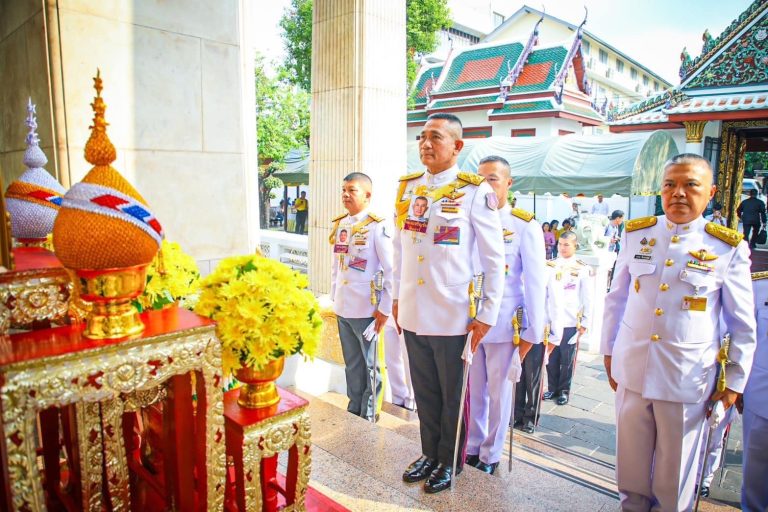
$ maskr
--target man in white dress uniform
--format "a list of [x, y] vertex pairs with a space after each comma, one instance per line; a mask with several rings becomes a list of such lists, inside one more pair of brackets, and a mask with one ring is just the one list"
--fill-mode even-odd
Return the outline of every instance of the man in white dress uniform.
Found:
[[[632, 220], [627, 223], [610, 292], [606, 299], [601, 348], [610, 384], [616, 392], [617, 438], [616, 476], [623, 511], [690, 510], [693, 505], [701, 442], [710, 401], [721, 400], [727, 410], [744, 389], [750, 371], [755, 344], [754, 303], [749, 277], [750, 267], [749, 249], [738, 232], [702, 219], [702, 212], [716, 191], [709, 162], [697, 154], [683, 154], [672, 158], [664, 167], [661, 195], [665, 215]], [[731, 340], [726, 369], [726, 390], [714, 393], [721, 340], [720, 332], [730, 332]]]
[[[433, 114], [428, 119], [421, 133], [419, 144], [420, 157], [427, 170], [400, 178], [400, 186], [397, 192], [394, 271], [395, 318], [404, 332], [420, 424], [422, 455], [404, 471], [403, 480], [407, 482], [426, 480], [424, 490], [434, 494], [450, 487], [461, 398], [463, 367], [462, 356], [467, 334], [471, 333], [472, 344], [475, 348], [497, 320], [504, 286], [504, 247], [495, 194], [483, 178], [475, 174], [461, 172], [455, 163], [463, 146], [461, 121], [451, 114]], [[484, 273], [483, 296], [477, 308], [469, 292], [474, 290], [472, 257], [475, 250], [479, 254], [480, 270]], [[429, 206], [423, 221], [410, 203], [418, 198], [427, 198]], [[465, 406], [459, 449], [464, 452], [468, 410]], [[464, 454], [458, 453], [457, 473], [463, 466]]]
[[[372, 187], [370, 178], [362, 173], [353, 173], [345, 177], [342, 187], [342, 201], [347, 213], [333, 219], [333, 230], [329, 240], [334, 250], [331, 290], [344, 360], [349, 412], [368, 419], [374, 419], [378, 396], [381, 392], [380, 362], [374, 369], [374, 355], [375, 345], [363, 335], [371, 323], [375, 323], [375, 332], [380, 332], [391, 314], [392, 302], [392, 267], [393, 249], [392, 242], [393, 226], [368, 210]], [[376, 391], [372, 390], [373, 372], [376, 372]]]

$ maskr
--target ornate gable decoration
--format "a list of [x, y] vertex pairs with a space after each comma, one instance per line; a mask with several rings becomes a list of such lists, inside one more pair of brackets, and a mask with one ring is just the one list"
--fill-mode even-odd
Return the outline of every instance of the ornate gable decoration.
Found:
[[[703, 45], [701, 55], [692, 60], [685, 48], [681, 55], [680, 77], [686, 88], [693, 87], [723, 86], [753, 83], [767, 80], [766, 73], [768, 65], [766, 49], [768, 34], [768, 0], [756, 0], [714, 40], [706, 30], [703, 36]], [[684, 83], [702, 68], [703, 64], [720, 53], [719, 57], [711, 63], [688, 83]], [[736, 35], [762, 16], [762, 18], [736, 40]]]

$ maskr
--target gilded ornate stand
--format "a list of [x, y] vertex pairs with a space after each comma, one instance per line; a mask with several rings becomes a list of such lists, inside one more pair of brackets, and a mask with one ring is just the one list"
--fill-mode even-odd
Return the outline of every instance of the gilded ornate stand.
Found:
[[[4, 485], [0, 491], [0, 508], [21, 511], [45, 510], [46, 505], [37, 458], [36, 426], [38, 413], [51, 407], [75, 406], [81, 487], [81, 510], [100, 511], [104, 508], [119, 511], [131, 510], [129, 473], [123, 434], [123, 413], [151, 403], [161, 395], [161, 386], [178, 395], [174, 410], [178, 420], [194, 418], [194, 421], [177, 421], [173, 428], [178, 457], [166, 473], [177, 488], [172, 491], [172, 508], [178, 510], [223, 510], [226, 468], [224, 435], [223, 398], [221, 390], [221, 348], [212, 322], [187, 311], [174, 308], [144, 313], [141, 317], [147, 328], [142, 334], [131, 339], [93, 340], [81, 336], [82, 325], [40, 330], [6, 336], [0, 342], [0, 412], [4, 442], [0, 444], [0, 462], [3, 466]], [[197, 397], [196, 414], [192, 414], [190, 372], [197, 374]], [[195, 431], [205, 433], [202, 439], [195, 439]], [[197, 504], [192, 491], [196, 486]], [[107, 475], [102, 480], [102, 467]]]
[[[277, 388], [282, 400], [274, 406], [263, 409], [245, 409], [237, 404], [239, 390], [228, 391], [224, 396], [224, 413], [226, 420], [226, 435], [227, 457], [234, 459], [235, 486], [237, 509], [242, 512], [278, 511], [278, 493], [285, 495], [286, 506], [283, 511], [305, 511], [305, 497], [310, 475], [311, 457], [310, 424], [307, 408], [307, 401], [283, 389]], [[289, 451], [288, 468], [285, 489], [280, 486], [277, 479], [277, 455], [283, 451]]]

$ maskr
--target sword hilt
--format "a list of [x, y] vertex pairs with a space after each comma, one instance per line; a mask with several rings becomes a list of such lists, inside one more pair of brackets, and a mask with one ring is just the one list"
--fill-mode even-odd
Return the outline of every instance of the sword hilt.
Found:
[[519, 306], [516, 310], [514, 316], [513, 314], [512, 323], [514, 331], [513, 338], [513, 343], [515, 346], [519, 345], [521, 340], [520, 333], [521, 328], [522, 324], [523, 314], [523, 307]]
[[370, 284], [371, 294], [370, 298], [371, 304], [375, 306], [379, 304], [381, 299], [381, 293], [383, 289], [383, 271], [377, 271], [374, 275], [372, 280]]
[[726, 333], [720, 348], [718, 352], [717, 361], [720, 367], [720, 374], [718, 375], [717, 386], [717, 390], [722, 393], [727, 388], [726, 373], [726, 366], [733, 363], [729, 358], [729, 352], [731, 341], [730, 333]]
[[546, 348], [547, 344], [548, 346], [551, 329], [550, 324], [546, 324], [548, 325], [545, 325], [544, 336], [543, 343]]
[[482, 300], [484, 279], [484, 274], [481, 273], [473, 277], [469, 284], [468, 290], [469, 300], [469, 315], [471, 319], [476, 318], [479, 300]]
[[583, 314], [583, 309], [580, 309], [577, 314], [576, 321], [577, 319], [576, 327], [577, 331], [581, 329], [582, 325], [582, 320], [584, 313]]

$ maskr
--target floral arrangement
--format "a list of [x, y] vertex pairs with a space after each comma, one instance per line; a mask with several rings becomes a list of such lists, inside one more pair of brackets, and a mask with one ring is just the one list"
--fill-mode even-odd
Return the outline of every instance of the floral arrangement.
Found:
[[194, 259], [182, 250], [178, 243], [163, 240], [161, 248], [147, 269], [147, 283], [143, 294], [133, 301], [134, 305], [140, 312], [149, 309], [161, 309], [166, 306], [196, 293], [199, 287], [200, 277], [199, 269]]
[[259, 369], [274, 359], [299, 353], [312, 358], [317, 351], [323, 324], [315, 297], [307, 288], [308, 278], [284, 264], [256, 254], [224, 259], [213, 272], [201, 281], [201, 290], [195, 312], [217, 321], [217, 334], [223, 345], [222, 361], [225, 373], [229, 374], [244, 366]]

